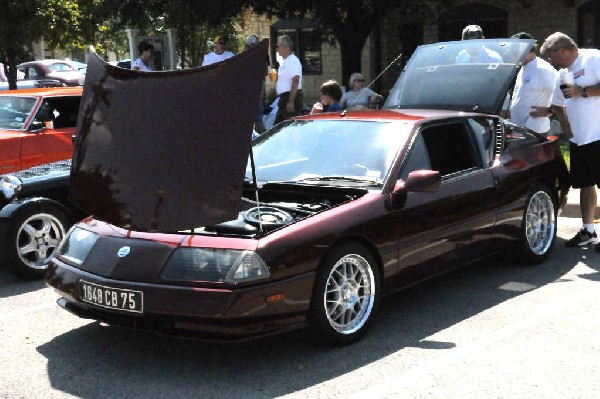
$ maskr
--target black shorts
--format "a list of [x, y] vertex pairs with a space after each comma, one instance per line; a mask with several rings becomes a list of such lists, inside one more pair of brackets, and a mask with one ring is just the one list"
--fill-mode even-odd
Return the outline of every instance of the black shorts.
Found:
[[581, 188], [596, 185], [600, 186], [600, 141], [596, 141], [591, 143], [579, 146], [570, 141], [570, 170], [571, 184], [573, 188]]

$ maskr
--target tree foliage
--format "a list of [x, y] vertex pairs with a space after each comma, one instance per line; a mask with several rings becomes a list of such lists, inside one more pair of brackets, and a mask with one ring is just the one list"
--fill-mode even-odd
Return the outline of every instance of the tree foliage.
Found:
[[235, 19], [240, 13], [244, 4], [241, 0], [205, 0], [201, 1], [193, 0], [78, 0], [82, 2], [86, 2], [87, 18], [84, 22], [84, 30], [93, 34], [95, 44], [97, 49], [116, 47], [120, 44], [115, 38], [124, 37], [125, 28], [135, 28], [143, 35], [157, 35], [164, 34], [165, 29], [172, 28], [177, 32], [177, 40], [176, 47], [183, 64], [189, 66], [196, 66], [201, 61], [201, 57], [208, 49], [208, 40], [217, 34], [235, 34], [234, 23]]
[[241, 0], [100, 0], [0, 0], [0, 60], [5, 66], [11, 89], [16, 87], [16, 65], [33, 57], [29, 50], [32, 43], [43, 39], [48, 48], [82, 49], [92, 44], [100, 54], [109, 50], [121, 53], [129, 49], [125, 32], [125, 28], [135, 28], [143, 35], [163, 34], [166, 28], [174, 28], [177, 32], [177, 48], [184, 65], [195, 66], [201, 61], [201, 57], [208, 49], [208, 40], [217, 34], [235, 35], [234, 22], [246, 3]]
[[177, 44], [183, 66], [197, 66], [202, 61], [202, 57], [209, 49], [209, 41], [218, 34], [223, 34], [233, 37], [235, 33], [234, 21], [241, 11], [244, 4], [240, 1], [205, 1], [199, 2], [195, 0], [166, 0], [165, 24], [177, 30]]
[[361, 70], [361, 53], [367, 38], [382, 21], [387, 16], [392, 12], [398, 10], [411, 14], [415, 14], [427, 11], [427, 3], [416, 0], [335, 0], [329, 1], [307, 0], [254, 0], [249, 2], [255, 12], [284, 19], [305, 18], [310, 18], [321, 28], [323, 39], [331, 41], [334, 39], [339, 44], [342, 58], [342, 67], [343, 81], [347, 81], [351, 73]]
[[4, 64], [11, 90], [16, 88], [16, 64], [32, 58], [28, 50], [29, 46], [43, 37], [50, 47], [70, 45], [74, 37], [79, 37], [79, 22], [80, 18], [78, 5], [76, 0], [4, 0], [1, 8], [0, 19], [0, 61]]

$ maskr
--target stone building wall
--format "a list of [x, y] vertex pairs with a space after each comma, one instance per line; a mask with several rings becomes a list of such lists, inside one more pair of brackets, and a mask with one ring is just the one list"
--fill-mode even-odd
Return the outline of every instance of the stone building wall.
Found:
[[[304, 101], [306, 105], [311, 106], [319, 99], [319, 90], [321, 85], [326, 81], [332, 79], [337, 80], [341, 85], [345, 86], [349, 82], [342, 82], [341, 55], [339, 45], [332, 45], [327, 43], [323, 43], [321, 48], [323, 64], [322, 65], [322, 74], [318, 75], [309, 75], [303, 76], [303, 91]], [[276, 41], [276, 38], [270, 38], [271, 25], [277, 21], [275, 20], [254, 14], [251, 9], [244, 14], [239, 26], [240, 38], [242, 40], [249, 34], [257, 34], [260, 39], [269, 38]], [[372, 49], [372, 39], [370, 36], [366, 41], [362, 54], [362, 72], [368, 82], [371, 79], [372, 61], [371, 53]], [[272, 99], [275, 95], [275, 83], [266, 79], [267, 99]]]

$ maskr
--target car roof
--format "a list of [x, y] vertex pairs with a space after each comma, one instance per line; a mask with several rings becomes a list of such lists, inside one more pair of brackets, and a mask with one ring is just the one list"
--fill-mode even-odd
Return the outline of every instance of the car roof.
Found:
[[58, 59], [45, 59], [41, 60], [35, 60], [29, 61], [19, 64], [19, 66], [29, 65], [34, 64], [38, 64], [49, 65], [57, 63], [61, 63], [69, 65], [72, 65], [71, 61], [69, 61]]
[[74, 95], [78, 95], [81, 96], [83, 91], [83, 86], [74, 86], [76, 87], [42, 88], [37, 88], [16, 90], [12, 90], [0, 92], [0, 96], [13, 96], [18, 95], [35, 96], [54, 97]]

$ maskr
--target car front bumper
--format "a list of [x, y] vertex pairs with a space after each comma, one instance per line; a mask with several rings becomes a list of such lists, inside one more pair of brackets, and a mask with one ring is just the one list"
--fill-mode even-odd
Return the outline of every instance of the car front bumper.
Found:
[[[64, 263], [54, 258], [47, 269], [46, 284], [56, 290], [62, 296], [56, 303], [66, 310], [80, 317], [104, 322], [108, 324], [147, 330], [163, 334], [210, 340], [239, 341], [302, 327], [306, 325], [315, 274], [309, 273], [276, 282], [269, 282], [256, 286], [231, 289], [201, 288], [197, 287], [123, 281], [101, 277], [78, 269]], [[143, 313], [133, 313], [105, 308], [82, 301], [79, 292], [79, 286], [81, 279], [94, 284], [120, 289], [134, 290], [143, 292]]]

